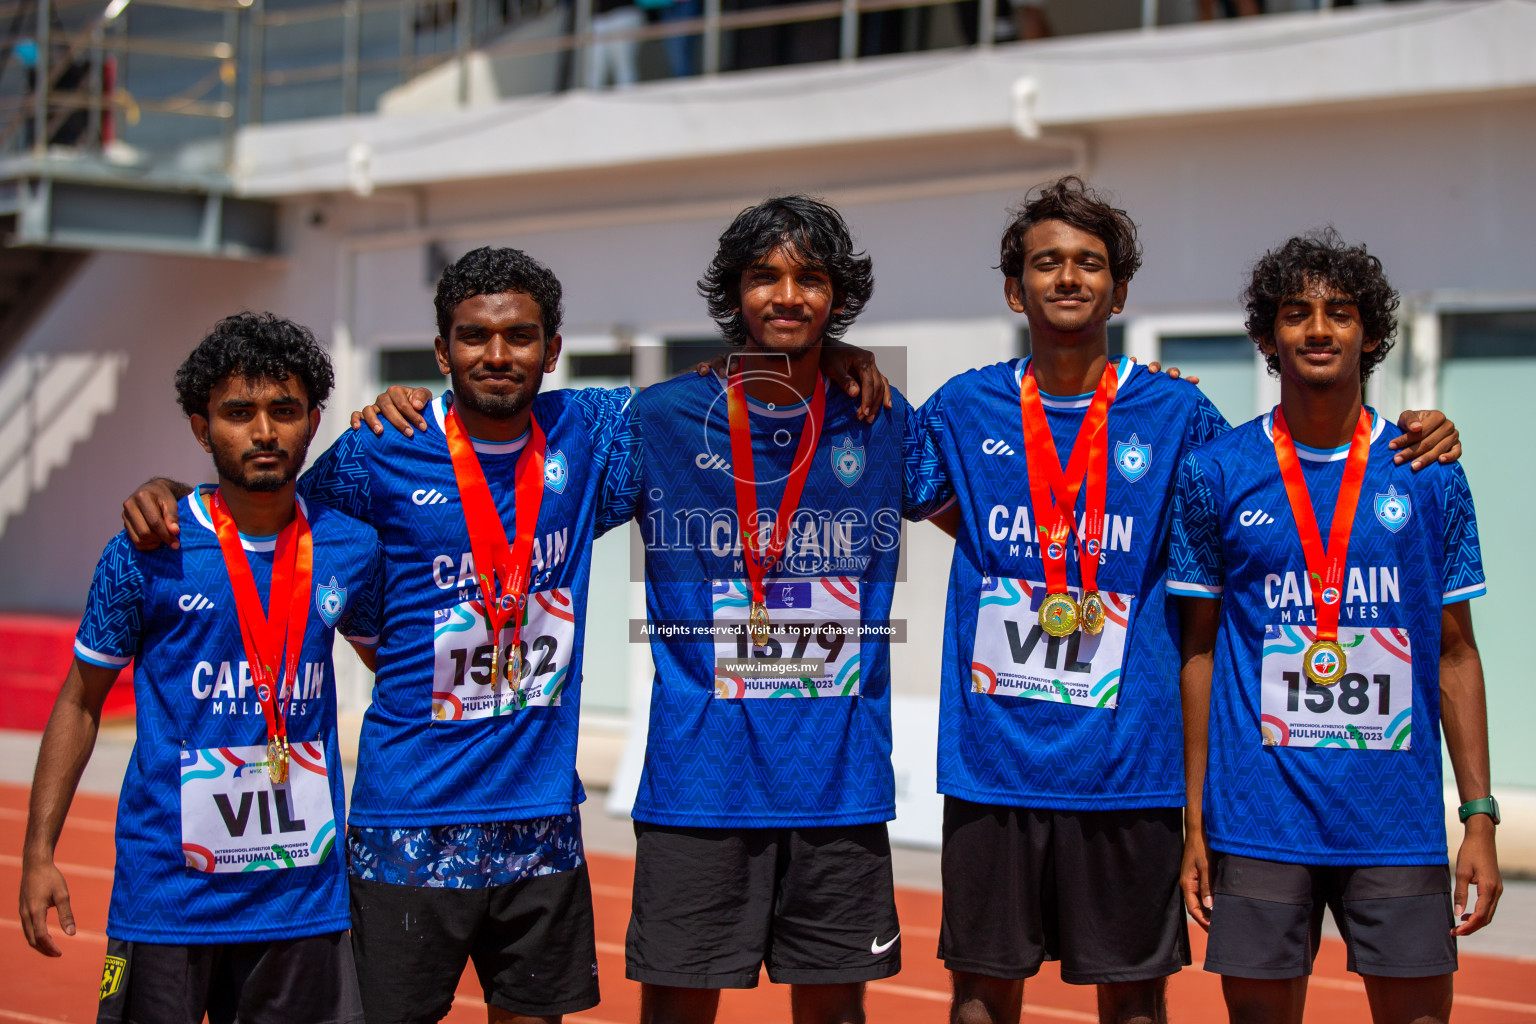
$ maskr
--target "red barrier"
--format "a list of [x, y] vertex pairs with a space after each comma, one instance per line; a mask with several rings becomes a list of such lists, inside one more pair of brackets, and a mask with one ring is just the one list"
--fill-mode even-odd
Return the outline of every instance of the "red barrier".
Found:
[[[44, 615], [0, 614], [0, 699], [0, 728], [42, 731], [73, 660], [73, 645], [78, 619]], [[121, 673], [104, 706], [103, 717], [131, 716], [135, 711], [131, 666]]]

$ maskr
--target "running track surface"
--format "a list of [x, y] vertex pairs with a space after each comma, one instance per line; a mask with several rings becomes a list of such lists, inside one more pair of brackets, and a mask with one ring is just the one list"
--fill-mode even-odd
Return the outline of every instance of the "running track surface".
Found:
[[[26, 947], [16, 912], [27, 788], [0, 784], [0, 1023], [46, 1024], [93, 1021], [106, 940], [104, 932], [114, 858], [113, 835], [116, 801], [83, 793], [76, 798], [57, 851], [57, 861], [68, 882], [78, 930], [73, 938], [61, 936], [64, 957], [49, 960]], [[934, 954], [941, 906], [937, 893], [900, 889], [897, 896], [903, 931], [904, 970], [893, 979], [868, 985], [868, 1020], [895, 1024], [942, 1023], [947, 1018], [948, 980]], [[639, 986], [624, 979], [623, 942], [628, 919], [633, 863], [625, 857], [590, 856], [603, 1002], [591, 1011], [565, 1016], [568, 1024], [631, 1024], [638, 1019]], [[1536, 1024], [1536, 963], [1463, 955], [1457, 981], [1456, 1024]], [[1370, 1019], [1360, 980], [1344, 970], [1344, 951], [1340, 942], [1325, 939], [1311, 984], [1307, 1012], [1308, 1022], [1356, 1022]], [[1026, 985], [1025, 1021], [1096, 1021], [1093, 989], [1063, 984], [1053, 963]], [[1170, 1009], [1176, 1024], [1224, 1023], [1218, 978], [1194, 967], [1186, 969], [1170, 983]], [[764, 974], [758, 989], [723, 993], [720, 1021], [774, 1024], [790, 1021], [788, 988], [769, 984]], [[486, 1019], [480, 988], [471, 969], [460, 983], [455, 1004], [446, 1020], [452, 1024], [482, 1024]], [[1203, 953], [1203, 933], [1191, 927], [1197, 966]]]

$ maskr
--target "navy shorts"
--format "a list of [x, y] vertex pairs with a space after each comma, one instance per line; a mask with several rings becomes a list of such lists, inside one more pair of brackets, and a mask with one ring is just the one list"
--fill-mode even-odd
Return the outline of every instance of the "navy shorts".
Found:
[[1211, 856], [1213, 903], [1205, 969], [1218, 974], [1255, 979], [1289, 979], [1310, 975], [1320, 940], [1324, 910], [1331, 910], [1348, 950], [1347, 970], [1364, 975], [1388, 977], [1433, 977], [1456, 971], [1457, 957], [1448, 865], [1339, 867], [1283, 863], [1216, 852]]

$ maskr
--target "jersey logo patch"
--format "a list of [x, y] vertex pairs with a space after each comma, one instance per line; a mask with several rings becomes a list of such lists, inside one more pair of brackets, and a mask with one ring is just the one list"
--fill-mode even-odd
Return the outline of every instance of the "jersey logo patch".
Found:
[[1389, 485], [1388, 493], [1376, 493], [1374, 501], [1375, 514], [1379, 522], [1390, 532], [1397, 533], [1406, 525], [1411, 515], [1411, 498], [1407, 493], [1400, 494], [1395, 490], [1395, 486]]
[[336, 578], [333, 574], [328, 585], [317, 587], [315, 597], [316, 608], [328, 627], [334, 628], [345, 606], [347, 590], [338, 585]]
[[842, 446], [834, 446], [831, 450], [831, 462], [834, 473], [845, 486], [852, 487], [861, 477], [866, 465], [864, 446], [854, 446], [850, 436], [845, 435]]
[[990, 455], [994, 454], [1006, 456], [1011, 456], [1016, 453], [1005, 440], [988, 438], [982, 442], [981, 449], [984, 454]]
[[568, 480], [568, 469], [566, 459], [562, 451], [558, 450], [545, 456], [544, 471], [546, 487], [558, 494], [563, 493]]
[[126, 960], [120, 957], [112, 956], [106, 956], [100, 987], [99, 1001], [104, 1001], [119, 992], [126, 970]]
[[177, 603], [179, 608], [184, 612], [202, 611], [215, 607], [214, 602], [200, 593], [193, 594], [182, 594]]
[[1130, 482], [1135, 482], [1145, 475], [1150, 466], [1151, 445], [1141, 444], [1137, 435], [1133, 433], [1129, 441], [1115, 443], [1115, 463], [1122, 475]]

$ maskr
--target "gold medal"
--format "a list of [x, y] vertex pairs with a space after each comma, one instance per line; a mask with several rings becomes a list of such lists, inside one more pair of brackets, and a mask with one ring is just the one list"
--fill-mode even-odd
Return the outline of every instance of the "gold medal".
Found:
[[1323, 686], [1331, 685], [1341, 680], [1346, 672], [1346, 657], [1341, 646], [1335, 642], [1327, 640], [1316, 640], [1308, 647], [1304, 656], [1304, 668], [1306, 676], [1312, 681]]
[[770, 622], [766, 605], [755, 601], [751, 607], [749, 615], [749, 630], [753, 644], [759, 647], [766, 646], [770, 638]]
[[520, 643], [514, 643], [509, 648], [507, 654], [507, 673], [506, 678], [509, 684], [515, 688], [519, 686], [522, 673], [522, 652]]
[[270, 781], [275, 784], [287, 783], [289, 774], [288, 753], [286, 742], [281, 737], [271, 737], [268, 742], [266, 754], [266, 764]]
[[1069, 595], [1065, 593], [1047, 595], [1039, 610], [1039, 623], [1044, 632], [1053, 637], [1066, 637], [1078, 629], [1079, 609], [1077, 602]]
[[1085, 594], [1080, 605], [1080, 627], [1083, 632], [1092, 635], [1098, 635], [1103, 631], [1106, 620], [1106, 613], [1100, 593], [1095, 590]]

